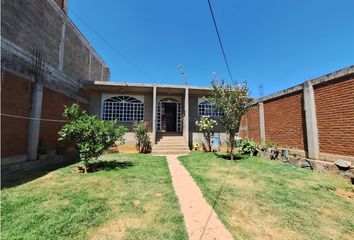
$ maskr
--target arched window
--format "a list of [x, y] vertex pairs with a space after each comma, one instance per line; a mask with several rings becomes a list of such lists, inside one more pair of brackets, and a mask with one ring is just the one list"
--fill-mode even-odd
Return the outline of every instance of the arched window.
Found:
[[116, 120], [119, 122], [128, 122], [143, 121], [144, 117], [144, 103], [140, 100], [134, 97], [128, 96], [115, 96], [104, 100], [103, 104], [102, 119], [106, 121]]
[[207, 100], [199, 100], [198, 109], [198, 115], [201, 116], [206, 116], [217, 117], [221, 116], [220, 112], [217, 111], [214, 105]]

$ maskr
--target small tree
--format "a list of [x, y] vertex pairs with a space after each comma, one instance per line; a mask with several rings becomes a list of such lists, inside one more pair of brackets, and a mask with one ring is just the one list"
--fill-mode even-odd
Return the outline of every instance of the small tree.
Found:
[[246, 113], [250, 106], [252, 99], [250, 98], [248, 88], [246, 83], [240, 85], [234, 84], [227, 84], [223, 81], [219, 84], [215, 79], [211, 81], [213, 89], [212, 94], [209, 98], [209, 101], [214, 104], [216, 108], [221, 114], [220, 122], [228, 133], [228, 140], [230, 147], [231, 160], [233, 160], [233, 154], [236, 142], [235, 137], [239, 129], [241, 117]]
[[136, 147], [140, 154], [141, 153], [147, 153], [151, 152], [151, 141], [149, 136], [148, 135], [148, 130], [144, 123], [139, 123], [135, 122], [133, 127], [133, 131], [135, 135], [136, 141], [137, 139]]
[[199, 127], [199, 131], [202, 132], [205, 139], [207, 143], [208, 147], [207, 151], [211, 152], [211, 138], [214, 134], [214, 129], [217, 124], [217, 121], [213, 119], [212, 119], [208, 116], [202, 116], [199, 121], [196, 121], [196, 125]]
[[79, 152], [80, 158], [84, 163], [85, 174], [87, 172], [87, 168], [90, 164], [90, 159], [97, 159], [102, 154], [104, 150], [116, 144], [124, 143], [124, 135], [127, 129], [122, 126], [117, 127], [117, 123], [114, 121], [108, 122], [99, 120], [96, 116], [88, 115], [86, 111], [82, 110], [78, 104], [73, 104], [70, 106], [65, 106], [64, 113], [63, 115], [69, 120], [69, 123], [65, 124], [59, 132], [59, 140], [70, 140], [75, 143], [75, 147]]

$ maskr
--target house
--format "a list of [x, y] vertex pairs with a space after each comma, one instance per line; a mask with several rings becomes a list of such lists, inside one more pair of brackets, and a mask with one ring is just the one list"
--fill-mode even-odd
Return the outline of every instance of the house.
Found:
[[[192, 145], [193, 141], [199, 142], [203, 142], [203, 135], [199, 133], [195, 122], [203, 115], [215, 118], [219, 118], [219, 114], [210, 102], [206, 99], [211, 93], [212, 88], [181, 85], [151, 84], [138, 84], [94, 81], [86, 84], [85, 86], [90, 92], [90, 113], [97, 115], [103, 120], [116, 120], [124, 125], [130, 130], [126, 135], [126, 140], [128, 144], [136, 144], [131, 130], [134, 122], [144, 122], [148, 127], [154, 145], [153, 150], [157, 149], [161, 152], [166, 152], [183, 153], [188, 152]], [[171, 141], [179, 139], [180, 146], [177, 141], [175, 147], [170, 146], [163, 149], [159, 148], [159, 143], [163, 140], [167, 140]], [[217, 131], [223, 142], [225, 138], [225, 134], [220, 127]]]

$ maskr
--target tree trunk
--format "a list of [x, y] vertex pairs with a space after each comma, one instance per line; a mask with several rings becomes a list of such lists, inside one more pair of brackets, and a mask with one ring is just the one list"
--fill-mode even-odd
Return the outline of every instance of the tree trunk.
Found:
[[230, 133], [229, 136], [230, 148], [231, 160], [234, 160], [234, 149], [235, 141], [234, 139], [235, 135], [234, 133]]

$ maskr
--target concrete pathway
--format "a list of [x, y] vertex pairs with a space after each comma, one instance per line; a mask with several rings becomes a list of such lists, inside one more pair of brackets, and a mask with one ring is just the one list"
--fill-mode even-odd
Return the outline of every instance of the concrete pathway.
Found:
[[217, 239], [228, 240], [233, 238], [230, 232], [229, 232], [218, 218], [215, 212], [203, 197], [202, 193], [197, 185], [186, 169], [181, 165], [177, 158], [177, 155], [166, 155], [175, 191], [180, 203], [181, 208], [190, 240], [213, 240]]

